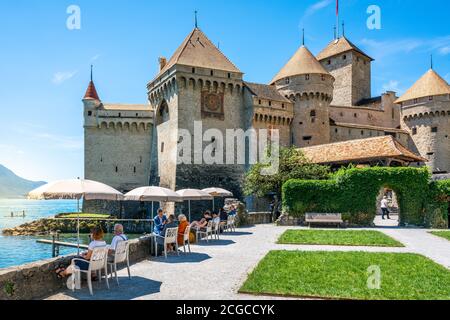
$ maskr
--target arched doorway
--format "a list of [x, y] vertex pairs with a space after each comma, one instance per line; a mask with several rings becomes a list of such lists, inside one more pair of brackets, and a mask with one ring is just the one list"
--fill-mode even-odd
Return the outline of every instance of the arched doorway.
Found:
[[[401, 215], [398, 194], [391, 187], [385, 186], [381, 188], [376, 200], [377, 212], [374, 222], [375, 227], [398, 227], [400, 223], [400, 217]], [[383, 220], [382, 202], [387, 201], [389, 216], [385, 215]]]

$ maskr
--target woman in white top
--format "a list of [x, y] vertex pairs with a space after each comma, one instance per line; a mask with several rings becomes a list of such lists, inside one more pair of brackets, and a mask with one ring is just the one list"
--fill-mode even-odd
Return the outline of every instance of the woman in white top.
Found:
[[[81, 261], [76, 259], [75, 264], [80, 270], [88, 271], [89, 267], [89, 262], [92, 256], [94, 249], [100, 247], [106, 247], [107, 243], [103, 240], [104, 234], [103, 230], [99, 226], [93, 229], [91, 236], [93, 240], [89, 243], [88, 251], [82, 254], [78, 259], [82, 259]], [[61, 266], [56, 270], [56, 273], [59, 278], [63, 278], [68, 276], [73, 272]]]

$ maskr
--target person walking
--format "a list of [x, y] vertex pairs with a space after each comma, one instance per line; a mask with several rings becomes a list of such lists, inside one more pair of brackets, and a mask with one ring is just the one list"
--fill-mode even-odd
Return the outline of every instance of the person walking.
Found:
[[381, 201], [382, 219], [385, 220], [385, 216], [387, 216], [387, 219], [390, 220], [390, 216], [389, 205], [388, 199], [385, 195]]

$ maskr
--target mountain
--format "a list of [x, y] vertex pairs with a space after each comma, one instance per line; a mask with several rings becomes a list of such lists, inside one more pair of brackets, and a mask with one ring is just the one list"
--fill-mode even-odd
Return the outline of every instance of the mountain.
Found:
[[40, 182], [30, 181], [22, 178], [13, 173], [13, 172], [4, 166], [0, 165], [0, 199], [24, 198], [28, 192], [46, 183], [44, 182]]

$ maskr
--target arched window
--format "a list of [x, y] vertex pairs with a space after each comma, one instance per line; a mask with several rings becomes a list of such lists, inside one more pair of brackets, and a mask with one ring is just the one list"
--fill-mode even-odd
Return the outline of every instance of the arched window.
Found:
[[310, 117], [316, 117], [316, 111], [314, 110], [313, 109], [310, 113]]

